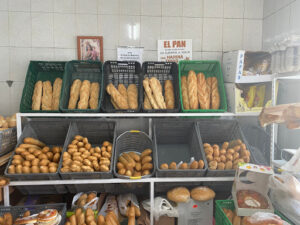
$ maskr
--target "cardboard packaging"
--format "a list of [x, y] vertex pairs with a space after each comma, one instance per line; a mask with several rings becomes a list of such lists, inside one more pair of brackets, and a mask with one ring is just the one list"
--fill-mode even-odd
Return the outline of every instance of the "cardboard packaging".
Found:
[[[268, 188], [269, 177], [274, 173], [272, 168], [267, 166], [263, 166], [247, 163], [249, 164], [244, 164], [239, 167], [236, 172], [235, 178], [232, 189], [232, 194], [235, 206], [236, 212], [238, 216], [250, 216], [256, 212], [266, 212], [275, 213], [271, 202], [268, 196], [269, 186]], [[269, 207], [267, 209], [249, 208], [239, 208], [237, 198], [237, 193], [241, 190], [249, 190], [254, 191], [260, 194], [266, 198]], [[246, 180], [241, 180], [240, 178], [243, 173], [243, 176], [246, 172]]]
[[201, 202], [191, 199], [189, 202], [185, 203], [178, 203], [178, 213], [179, 211], [178, 224], [176, 225], [206, 225], [213, 224], [213, 199], [210, 200], [205, 202]]
[[224, 82], [237, 83], [249, 83], [270, 82], [275, 77], [271, 73], [271, 54], [267, 52], [253, 52], [242, 50], [237, 51], [225, 52], [223, 55], [223, 70]]
[[158, 221], [154, 221], [154, 225], [175, 225], [175, 219], [174, 217], [162, 216], [161, 216]]

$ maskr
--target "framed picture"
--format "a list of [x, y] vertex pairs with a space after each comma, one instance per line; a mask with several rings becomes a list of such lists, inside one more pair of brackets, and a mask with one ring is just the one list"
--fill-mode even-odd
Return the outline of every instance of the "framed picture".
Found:
[[101, 36], [78, 36], [77, 39], [77, 46], [78, 56], [78, 60], [83, 60], [102, 61], [103, 63], [103, 37]]

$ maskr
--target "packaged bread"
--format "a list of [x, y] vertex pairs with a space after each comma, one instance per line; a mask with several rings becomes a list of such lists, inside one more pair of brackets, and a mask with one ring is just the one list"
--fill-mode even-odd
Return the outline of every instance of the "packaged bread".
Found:
[[92, 83], [91, 84], [90, 90], [89, 105], [90, 109], [97, 109], [99, 101], [100, 86], [98, 82], [94, 82]]
[[146, 94], [150, 102], [153, 109], [159, 109], [159, 107], [155, 99], [154, 98], [152, 91], [150, 87], [150, 83], [149, 78], [145, 78], [143, 81], [143, 86]]
[[173, 84], [171, 80], [166, 80], [164, 86], [165, 96], [166, 108], [169, 109], [174, 109], [175, 105], [175, 101], [174, 92]]
[[181, 79], [181, 87], [182, 95], [183, 107], [185, 110], [189, 110], [190, 108], [189, 102], [188, 89], [187, 82], [187, 78], [186, 76], [182, 76]]
[[42, 105], [42, 110], [51, 110], [52, 106], [52, 86], [50, 81], [46, 81], [44, 82], [43, 83], [43, 88]]
[[114, 86], [111, 82], [109, 85], [107, 85], [106, 89], [108, 94], [111, 95], [112, 98], [116, 105], [121, 109], [127, 109], [129, 108], [127, 100], [126, 100]]
[[197, 87], [198, 99], [200, 106], [201, 109], [210, 109], [210, 97], [209, 95], [207, 86], [205, 76], [203, 73], [198, 73], [197, 76]]
[[129, 109], [134, 109], [135, 111], [138, 107], [138, 90], [136, 85], [134, 84], [130, 84], [128, 87], [127, 91], [127, 95], [128, 101]]
[[35, 84], [34, 90], [32, 98], [32, 110], [40, 110], [41, 106], [42, 96], [42, 90], [43, 86], [42, 81], [37, 81]]
[[194, 200], [199, 201], [207, 201], [214, 198], [215, 196], [215, 192], [211, 189], [207, 187], [201, 186], [202, 187], [197, 187], [191, 190], [191, 196]]
[[177, 187], [167, 192], [167, 196], [168, 200], [178, 203], [181, 202], [188, 202], [190, 198], [190, 193], [188, 189], [184, 187]]
[[211, 108], [214, 109], [219, 109], [220, 105], [220, 97], [218, 87], [218, 82], [216, 77], [212, 77], [211, 80]]
[[60, 95], [61, 95], [62, 79], [60, 78], [56, 78], [53, 84], [53, 89], [52, 106], [52, 110], [58, 110], [59, 108]]
[[80, 92], [81, 84], [82, 83], [81, 80], [77, 79], [75, 80], [74, 80], [70, 89], [70, 94], [68, 106], [68, 109], [75, 109], [77, 105], [78, 100]]
[[151, 77], [149, 81], [152, 92], [157, 104], [160, 109], [166, 109], [166, 106], [162, 92], [162, 87], [158, 79], [154, 77]]
[[188, 94], [189, 100], [190, 109], [198, 109], [198, 105], [197, 88], [197, 78], [195, 72], [191, 70], [192, 71], [189, 71], [187, 79]]
[[80, 99], [78, 103], [78, 109], [86, 109], [88, 108], [90, 92], [90, 88], [91, 84], [89, 80], [84, 80], [82, 83], [81, 87], [80, 88]]

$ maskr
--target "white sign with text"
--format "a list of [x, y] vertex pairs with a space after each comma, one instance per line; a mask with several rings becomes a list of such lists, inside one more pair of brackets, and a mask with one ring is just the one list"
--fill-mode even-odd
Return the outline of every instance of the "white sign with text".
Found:
[[117, 57], [118, 61], [137, 61], [141, 63], [142, 65], [143, 61], [143, 48], [141, 47], [118, 47], [117, 50]]
[[158, 61], [177, 62], [180, 60], [191, 60], [192, 58], [192, 39], [174, 39], [170, 40], [158, 40]]

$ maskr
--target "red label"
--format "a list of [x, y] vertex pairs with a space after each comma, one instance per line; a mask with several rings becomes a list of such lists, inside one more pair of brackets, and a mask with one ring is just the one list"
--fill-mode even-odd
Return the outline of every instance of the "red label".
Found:
[[197, 208], [199, 206], [197, 205], [193, 205], [193, 208]]

